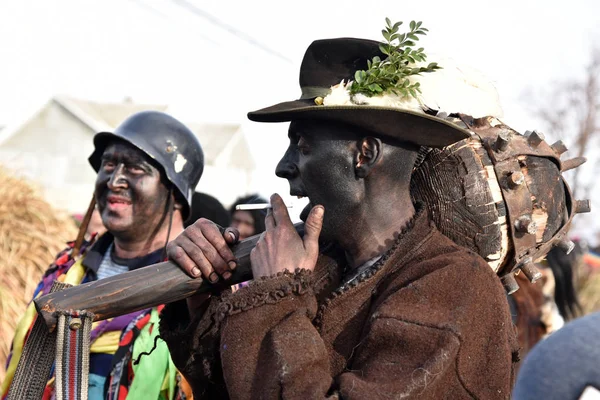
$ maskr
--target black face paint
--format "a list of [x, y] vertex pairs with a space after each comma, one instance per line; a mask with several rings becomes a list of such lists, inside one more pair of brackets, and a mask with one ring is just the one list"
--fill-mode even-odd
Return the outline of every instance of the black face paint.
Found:
[[102, 163], [96, 179], [96, 199], [103, 223], [111, 233], [122, 240], [139, 241], [148, 239], [157, 229], [159, 224], [164, 221], [165, 205], [168, 199], [169, 191], [165, 183], [161, 179], [161, 173], [148, 156], [138, 149], [124, 142], [117, 141], [107, 147], [102, 156]]
[[301, 122], [291, 122], [289, 131], [290, 145], [277, 167], [276, 172], [277, 176], [287, 179], [290, 185], [290, 194], [297, 196], [308, 196], [311, 201], [300, 217], [305, 220], [309, 210], [313, 205], [321, 204], [326, 208], [321, 236], [328, 240], [335, 240], [343, 236], [348, 229], [361, 201], [361, 193], [358, 189], [360, 184], [355, 172], [356, 141], [343, 136], [333, 127], [325, 124]]

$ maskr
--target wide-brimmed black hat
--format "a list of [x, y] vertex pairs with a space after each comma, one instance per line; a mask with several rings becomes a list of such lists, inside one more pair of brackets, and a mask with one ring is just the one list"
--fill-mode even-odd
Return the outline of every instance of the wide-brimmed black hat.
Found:
[[302, 92], [300, 99], [281, 103], [248, 113], [248, 119], [258, 122], [283, 122], [297, 120], [322, 120], [346, 123], [371, 131], [372, 133], [419, 145], [433, 147], [443, 147], [469, 137], [470, 133], [454, 123], [432, 115], [398, 108], [363, 105], [350, 105], [336, 106], [315, 104], [315, 98], [329, 95], [332, 86], [338, 84], [343, 80], [353, 80], [356, 70], [367, 70], [367, 61], [378, 55], [383, 60], [386, 56], [379, 50], [379, 42], [354, 38], [337, 38], [314, 41], [308, 48], [301, 64], [299, 81]]

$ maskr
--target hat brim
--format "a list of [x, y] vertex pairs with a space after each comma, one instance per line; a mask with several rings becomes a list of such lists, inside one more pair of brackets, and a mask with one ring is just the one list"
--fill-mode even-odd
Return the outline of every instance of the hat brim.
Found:
[[296, 100], [280, 103], [272, 106], [248, 113], [248, 119], [257, 122], [285, 122], [299, 120], [324, 120], [344, 123], [353, 125], [383, 136], [423, 146], [441, 148], [470, 137], [469, 131], [443, 119], [409, 110], [363, 105], [332, 106], [316, 105], [313, 100]]
[[[152, 152], [147, 149], [141, 148], [140, 146], [121, 136], [116, 135], [112, 132], [104, 131], [105, 132], [100, 132], [95, 135], [93, 140], [95, 149], [88, 159], [89, 162], [96, 172], [98, 172], [102, 161], [101, 158], [103, 154], [110, 142], [116, 140], [127, 143], [133, 147], [138, 149], [144, 153], [152, 159], [156, 159], [152, 154]], [[161, 165], [160, 167], [161, 171], [163, 168]]]
[[92, 154], [88, 157], [88, 161], [95, 171], [98, 172], [100, 168], [101, 162], [101, 158], [107, 146], [110, 141], [116, 139], [121, 139], [115, 135], [111, 132], [100, 132], [95, 135], [93, 139], [94, 145], [94, 150]]

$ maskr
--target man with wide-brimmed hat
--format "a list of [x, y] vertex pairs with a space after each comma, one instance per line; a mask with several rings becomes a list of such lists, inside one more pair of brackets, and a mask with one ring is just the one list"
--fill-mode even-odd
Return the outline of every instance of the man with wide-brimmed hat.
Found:
[[[394, 46], [399, 24], [388, 23], [386, 43], [350, 38], [317, 40], [306, 51], [300, 71], [301, 98], [249, 113], [249, 119], [261, 122], [291, 122], [288, 135], [291, 141], [275, 172], [289, 181], [291, 194], [311, 199], [301, 216], [305, 223], [303, 238], [296, 233], [281, 197], [273, 195], [264, 233], [251, 254], [254, 282], [238, 291], [197, 298], [167, 306], [162, 316], [161, 331], [175, 362], [194, 388], [194, 398], [300, 398], [305, 399], [328, 398], [373, 399], [378, 398], [464, 398], [509, 399], [517, 345], [504, 290], [497, 276], [481, 257], [459, 246], [437, 231], [422, 204], [412, 204], [409, 189], [411, 174], [421, 146], [442, 147], [468, 137], [469, 133], [454, 122], [453, 113], [488, 115], [499, 111], [496, 94], [482, 78], [447, 64], [425, 64], [422, 49], [412, 51], [412, 38], [424, 32], [419, 23], [411, 23], [411, 31], [398, 40], [405, 46]], [[221, 280], [234, 258], [226, 244], [233, 240], [208, 221], [198, 221], [169, 245], [168, 255], [191, 275]]]

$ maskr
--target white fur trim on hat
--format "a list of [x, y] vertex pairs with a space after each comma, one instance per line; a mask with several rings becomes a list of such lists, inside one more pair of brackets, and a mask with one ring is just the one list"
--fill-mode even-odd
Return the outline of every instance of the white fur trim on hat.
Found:
[[[451, 59], [439, 57], [435, 60], [442, 68], [433, 72], [409, 77], [411, 83], [419, 82], [421, 92], [417, 98], [399, 96], [389, 92], [370, 97], [363, 94], [358, 94], [351, 96], [348, 89], [353, 82], [343, 82], [331, 88], [331, 93], [323, 99], [323, 105], [366, 105], [395, 108], [421, 112], [428, 109], [448, 114], [457, 113], [467, 114], [475, 118], [479, 118], [488, 116], [499, 117], [503, 115], [497, 91], [493, 83], [480, 72], [470, 67], [459, 65]], [[416, 65], [425, 67], [430, 61]], [[429, 56], [430, 60], [436, 57]]]

